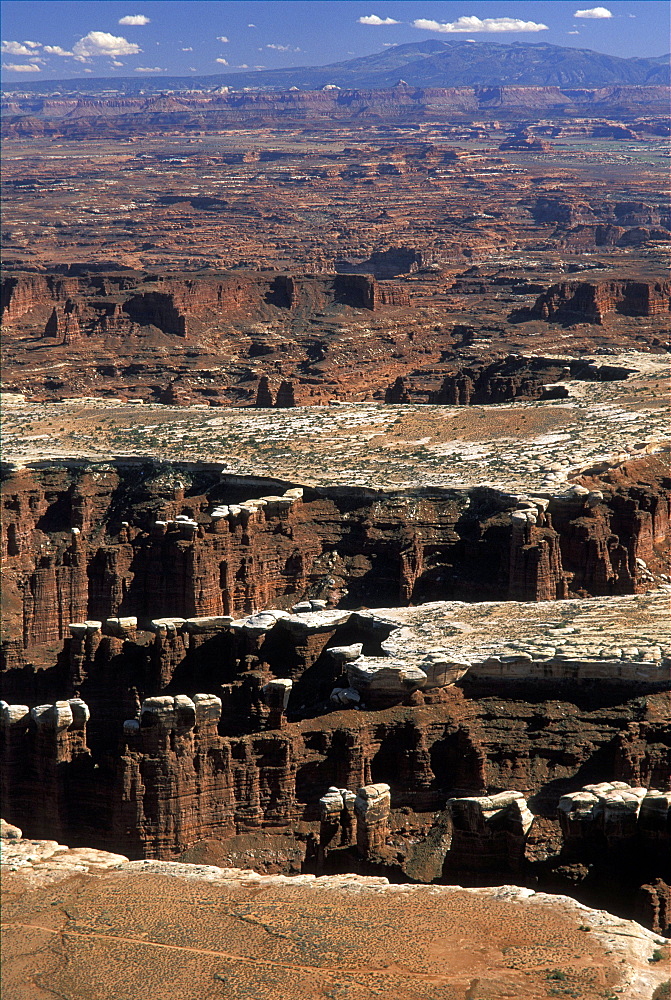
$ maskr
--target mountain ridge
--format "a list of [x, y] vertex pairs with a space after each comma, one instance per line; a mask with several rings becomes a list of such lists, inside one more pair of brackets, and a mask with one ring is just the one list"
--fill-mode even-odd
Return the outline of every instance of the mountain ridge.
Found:
[[671, 80], [668, 56], [620, 58], [591, 50], [558, 46], [543, 42], [533, 43], [515, 42], [511, 43], [429, 39], [390, 47], [381, 52], [319, 67], [309, 66], [260, 71], [188, 76], [171, 75], [38, 81], [3, 83], [3, 91], [19, 90], [34, 93], [52, 92], [60, 87], [87, 92], [99, 92], [111, 87], [125, 92], [205, 89], [218, 87], [284, 90], [294, 87], [311, 90], [333, 87], [345, 89], [385, 89], [395, 86], [401, 79], [411, 87], [516, 86], [546, 87], [550, 86], [595, 88], [614, 85], [635, 86], [668, 85]]

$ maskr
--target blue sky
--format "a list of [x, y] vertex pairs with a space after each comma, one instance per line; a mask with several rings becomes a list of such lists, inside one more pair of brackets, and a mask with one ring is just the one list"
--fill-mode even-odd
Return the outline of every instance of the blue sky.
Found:
[[322, 65], [380, 51], [386, 46], [428, 39], [471, 39], [498, 42], [527, 41], [588, 48], [618, 56], [660, 56], [669, 51], [669, 4], [664, 0], [617, 0], [594, 5], [588, 0], [552, 0], [444, 2], [433, 0], [218, 0], [92, 0], [2, 0], [3, 80], [10, 81], [67, 78], [89, 75], [114, 77], [143, 73], [178, 75], [224, 73], [302, 65]]

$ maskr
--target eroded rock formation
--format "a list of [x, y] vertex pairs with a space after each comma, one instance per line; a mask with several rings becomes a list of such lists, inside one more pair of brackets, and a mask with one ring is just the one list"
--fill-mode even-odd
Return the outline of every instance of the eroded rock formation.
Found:
[[[10, 392], [21, 442], [7, 471], [2, 536], [5, 583], [0, 751], [7, 816], [29, 833], [149, 858], [252, 863], [267, 870], [376, 872], [401, 880], [515, 881], [569, 892], [642, 918], [659, 932], [668, 926], [668, 826], [670, 766], [668, 590], [669, 478], [660, 455], [659, 360], [668, 326], [668, 289], [661, 252], [671, 223], [654, 164], [668, 123], [653, 116], [655, 91], [565, 92], [558, 88], [486, 87], [418, 90], [401, 82], [389, 92], [246, 93], [48, 101], [6, 126], [22, 147], [6, 166], [13, 213], [4, 234], [12, 254], [2, 297]], [[71, 394], [89, 409], [75, 454], [102, 454], [106, 460], [36, 463], [45, 423]], [[95, 191], [86, 152], [24, 166], [31, 135], [100, 136], [114, 153], [97, 158]], [[653, 157], [632, 182], [623, 179], [620, 139]], [[342, 440], [347, 470], [314, 471], [313, 456], [337, 453]], [[139, 135], [171, 126], [184, 130], [171, 151]], [[239, 465], [237, 431], [252, 426], [251, 461]], [[382, 403], [431, 403], [433, 410], [405, 407], [389, 418]], [[214, 465], [178, 464], [177, 455], [212, 456]], [[587, 164], [577, 185], [563, 158]], [[397, 462], [409, 446], [411, 474], [401, 479]], [[212, 414], [213, 406], [249, 406], [247, 413]], [[116, 450], [166, 459], [107, 459]], [[623, 120], [596, 118], [617, 101]], [[180, 450], [196, 425], [199, 451]], [[216, 147], [197, 138], [211, 127], [219, 132]], [[427, 423], [441, 424], [440, 439], [423, 435]], [[592, 115], [576, 121], [575, 108], [587, 101]], [[108, 143], [132, 131], [139, 144]], [[108, 445], [115, 420], [129, 425]], [[241, 469], [284, 479], [242, 478]], [[326, 404], [319, 417], [300, 408]], [[627, 872], [616, 892], [611, 873]]]
[[[535, 808], [552, 817], [559, 793], [581, 767], [614, 773], [622, 765], [619, 734], [641, 696], [648, 700], [652, 721], [668, 694], [668, 651], [626, 647], [618, 660], [593, 646], [603, 613], [620, 614], [627, 629], [638, 614], [643, 633], [652, 630], [665, 602], [661, 593], [640, 606], [636, 597], [599, 602], [566, 602], [573, 644], [550, 649], [543, 639], [509, 639], [503, 649], [494, 612], [505, 616], [507, 605], [454, 605], [355, 613], [318, 609], [258, 613], [243, 619], [155, 619], [148, 631], [138, 629], [134, 618], [72, 624], [72, 637], [53, 666], [41, 671], [7, 670], [3, 678], [3, 691], [30, 694], [38, 705], [2, 704], [2, 770], [10, 821], [66, 839], [86, 834], [91, 842], [137, 856], [173, 857], [197, 841], [260, 829], [297, 830], [297, 824], [317, 822], [319, 797], [332, 785], [321, 805], [322, 853], [354, 843], [360, 834], [363, 859], [382, 851], [388, 802], [381, 815], [372, 806], [370, 831], [364, 822], [372, 793], [357, 810], [344, 791], [390, 785], [393, 807], [420, 815], [443, 808], [446, 798], [477, 797], [502, 786], [515, 791], [505, 802], [474, 803], [496, 819], [481, 829], [511, 831], [508, 814], [522, 794], [535, 794]], [[364, 649], [376, 650], [370, 669], [383, 671], [382, 696], [363, 690], [358, 699], [333, 698]], [[664, 722], [655, 729], [656, 761], [651, 777], [663, 781], [671, 765], [671, 733]], [[422, 688], [388, 684], [400, 657], [426, 679]], [[532, 605], [517, 605], [518, 625], [536, 637], [547, 630]], [[41, 705], [47, 688], [73, 693], [70, 700]], [[47, 788], [50, 808], [34, 817], [34, 797]], [[595, 679], [608, 695], [603, 703], [593, 687]], [[495, 837], [492, 858], [504, 850]], [[551, 702], [560, 690], [565, 702]], [[463, 620], [472, 607], [471, 625]]]
[[[626, 379], [629, 370], [587, 358], [591, 337], [571, 338], [573, 357], [531, 356], [519, 353], [517, 325], [543, 320], [546, 330], [537, 346], [551, 351], [555, 345], [553, 323], [601, 325], [611, 351], [626, 345], [660, 350], [667, 333], [668, 282], [648, 280], [565, 281], [549, 286], [519, 275], [514, 268], [443, 272], [438, 264], [429, 264], [411, 281], [379, 281], [369, 273], [286, 273], [268, 268], [201, 271], [196, 274], [121, 269], [104, 273], [74, 265], [61, 275], [9, 271], [2, 289], [6, 351], [5, 385], [36, 398], [61, 399], [80, 393], [155, 401], [176, 407], [190, 404], [291, 407], [370, 399], [440, 405], [493, 404], [515, 400], [562, 398], [569, 393], [564, 381]], [[411, 251], [413, 259], [440, 258], [439, 246]], [[474, 358], [467, 348], [486, 339], [488, 361]], [[650, 320], [648, 324], [623, 324], [624, 316]], [[161, 360], [167, 350], [171, 359], [169, 376]], [[30, 380], [23, 368], [30, 357]], [[39, 358], [35, 358], [34, 341], [40, 344]], [[352, 264], [352, 270], [361, 272], [364, 265]]]
[[187, 337], [189, 319], [214, 322], [241, 313], [270, 314], [267, 307], [291, 310], [317, 310], [333, 303], [373, 311], [380, 306], [409, 306], [408, 294], [401, 288], [378, 283], [371, 275], [346, 274], [323, 276], [301, 276], [233, 272], [193, 277], [150, 275], [129, 271], [120, 275], [69, 277], [61, 278], [39, 275], [21, 274], [2, 279], [2, 322], [9, 327], [36, 310], [48, 311], [49, 318], [44, 329], [44, 336], [54, 337], [64, 315], [76, 309], [81, 317], [82, 334], [110, 334], [121, 337], [130, 335], [135, 327], [154, 326], [164, 333]]
[[504, 403], [517, 400], [566, 398], [571, 392], [562, 382], [571, 380], [604, 381], [626, 379], [631, 372], [621, 366], [601, 364], [588, 360], [530, 357], [512, 355], [500, 361], [476, 366], [464, 366], [440, 379], [439, 369], [424, 372], [418, 371], [408, 376], [399, 376], [393, 386], [387, 389], [385, 401], [389, 403], [426, 403], [436, 405], [475, 405]]
[[511, 497], [494, 490], [426, 491], [418, 500], [406, 493], [369, 497], [365, 491], [294, 488], [250, 499], [251, 490], [213, 469], [190, 472], [155, 463], [116, 463], [98, 466], [86, 463], [47, 470], [15, 470], [5, 480], [3, 555], [5, 566], [5, 632], [10, 633], [6, 655], [16, 659], [16, 633], [22, 634], [25, 648], [64, 638], [70, 622], [103, 621], [111, 617], [136, 616], [145, 624], [164, 615], [186, 618], [231, 615], [274, 606], [287, 609], [302, 597], [325, 600], [330, 607], [352, 606], [386, 594], [390, 603], [465, 596], [474, 599], [552, 600], [574, 594], [626, 593], [644, 589], [668, 545], [668, 497], [663, 483], [596, 491], [577, 485], [549, 499]]
[[667, 313], [670, 307], [669, 295], [671, 286], [668, 281], [651, 283], [631, 280], [608, 282], [564, 282], [554, 285], [539, 297], [533, 307], [532, 314], [551, 321], [575, 323], [583, 322], [601, 324], [607, 314], [615, 312], [633, 316], [652, 316]]
[[564, 796], [559, 800], [558, 814], [567, 851], [579, 855], [604, 850], [615, 853], [625, 848], [630, 849], [634, 843], [642, 856], [669, 858], [671, 830], [669, 823], [671, 807], [671, 793], [643, 787], [632, 787], [626, 783], [616, 781], [584, 786], [581, 791]]
[[450, 850], [445, 854], [444, 871], [474, 870], [498, 872], [507, 870], [519, 872], [523, 865], [526, 840], [533, 822], [533, 817], [521, 792], [505, 791], [490, 796], [450, 799], [447, 804], [447, 816], [451, 831]]

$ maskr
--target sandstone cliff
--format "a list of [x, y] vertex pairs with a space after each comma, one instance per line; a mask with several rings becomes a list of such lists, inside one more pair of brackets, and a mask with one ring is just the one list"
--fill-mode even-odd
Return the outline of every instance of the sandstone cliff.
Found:
[[409, 493], [369, 495], [364, 490], [290, 489], [285, 494], [254, 497], [254, 489], [206, 467], [192, 471], [159, 463], [122, 461], [103, 465], [68, 463], [45, 470], [19, 470], [9, 473], [4, 484], [5, 633], [22, 634], [25, 648], [65, 637], [68, 623], [134, 614], [145, 622], [163, 615], [198, 616], [237, 614], [271, 606], [287, 608], [303, 597], [326, 599], [330, 605], [350, 607], [376, 599], [402, 603], [459, 597], [474, 599], [555, 600], [569, 594], [631, 593], [648, 586], [649, 566], [660, 564], [668, 545], [669, 502], [663, 483], [616, 487], [605, 493], [578, 486], [547, 501], [519, 500], [490, 489], [426, 491], [416, 498]]
[[[173, 857], [200, 840], [258, 829], [295, 830], [318, 819], [319, 801], [329, 786], [354, 790], [379, 781], [390, 786], [394, 808], [419, 817], [444, 807], [446, 796], [481, 795], [488, 789], [507, 788], [533, 795], [534, 812], [553, 818], [559, 795], [575, 787], [575, 774], [592, 774], [596, 780], [624, 772], [637, 753], [647, 755], [643, 781], [664, 789], [671, 764], [671, 733], [663, 712], [667, 700], [669, 646], [645, 649], [640, 635], [658, 631], [664, 596], [566, 602], [570, 626], [557, 630], [553, 604], [518, 605], [512, 620], [505, 604], [451, 604], [355, 613], [317, 609], [263, 612], [243, 618], [156, 619], [143, 631], [132, 617], [73, 623], [61, 654], [47, 670], [10, 669], [3, 675], [3, 702], [1, 724], [3, 795], [9, 818], [39, 836], [45, 832], [140, 856]], [[610, 613], [612, 634], [628, 636], [617, 649], [603, 650], [600, 624]], [[370, 680], [343, 700], [341, 694], [364, 667]], [[46, 788], [50, 807], [36, 811], [33, 802]], [[47, 702], [53, 689], [70, 700]], [[646, 723], [631, 722], [640, 713], [644, 699]]]
[[536, 300], [532, 310], [532, 314], [552, 321], [573, 323], [584, 322], [601, 324], [608, 313], [616, 312], [634, 316], [652, 316], [668, 312], [670, 307], [669, 295], [671, 286], [668, 282], [640, 282], [631, 280], [608, 282], [564, 282], [554, 285]]
[[54, 336], [54, 316], [61, 317], [61, 303], [73, 302], [81, 313], [82, 333], [106, 332], [121, 336], [130, 334], [133, 325], [154, 326], [165, 333], [186, 337], [188, 318], [216, 320], [233, 314], [256, 312], [261, 316], [268, 306], [291, 310], [317, 310], [334, 303], [355, 308], [374, 310], [381, 306], [408, 306], [408, 292], [394, 286], [380, 285], [371, 275], [298, 276], [232, 272], [219, 276], [176, 277], [144, 274], [130, 271], [124, 275], [68, 277], [58, 278], [40, 275], [18, 274], [2, 280], [2, 322], [10, 326], [35, 310], [42, 310], [49, 318], [44, 336]]

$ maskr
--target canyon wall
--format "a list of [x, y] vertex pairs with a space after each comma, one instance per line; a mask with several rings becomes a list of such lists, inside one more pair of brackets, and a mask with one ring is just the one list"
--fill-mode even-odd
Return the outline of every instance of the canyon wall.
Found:
[[327, 128], [368, 119], [374, 124], [381, 119], [406, 123], [445, 118], [459, 120], [472, 115], [520, 118], [541, 112], [545, 117], [573, 117], [587, 112], [592, 116], [663, 113], [668, 105], [668, 86], [612, 86], [565, 89], [554, 86], [476, 86], [444, 88], [401, 85], [386, 89], [329, 89], [257, 93], [248, 92], [200, 96], [182, 94], [177, 98], [156, 97], [45, 99], [23, 100], [23, 114], [8, 114], [3, 124], [3, 136], [30, 136], [59, 135], [76, 138], [111, 136], [177, 129], [215, 130], [310, 123], [313, 127]]
[[[37, 309], [49, 318], [43, 336], [52, 338], [57, 332], [56, 320], [76, 308], [83, 332], [129, 334], [133, 324], [140, 326], [152, 325], [167, 333], [185, 337], [189, 319], [212, 322], [242, 313], [260, 318], [272, 315], [268, 307], [313, 313], [333, 305], [372, 310], [387, 307], [409, 307], [409, 291], [401, 285], [377, 279], [370, 274], [332, 274], [294, 275], [236, 271], [185, 277], [129, 271], [122, 274], [62, 276], [17, 273], [2, 279], [2, 322], [10, 328]], [[635, 316], [654, 316], [669, 313], [671, 283], [625, 279], [610, 281], [564, 281], [551, 286], [538, 297], [530, 314], [551, 321], [568, 321], [601, 324], [609, 312]], [[395, 260], [403, 248], [381, 256]], [[453, 286], [458, 291], [470, 291], [463, 281]]]
[[250, 272], [230, 272], [219, 275], [188, 277], [152, 275], [130, 271], [121, 275], [57, 277], [45, 275], [19, 274], [4, 278], [2, 285], [2, 322], [10, 327], [35, 310], [42, 310], [49, 318], [44, 329], [45, 338], [57, 335], [63, 313], [76, 309], [79, 314], [81, 334], [128, 335], [135, 326], [154, 326], [165, 333], [186, 337], [190, 319], [214, 321], [238, 314], [268, 315], [268, 307], [313, 312], [334, 304], [373, 311], [383, 306], [409, 306], [408, 293], [401, 287], [386, 283], [380, 284], [373, 276], [347, 274], [304, 276]]
[[[565, 281], [552, 286], [505, 271], [472, 267], [460, 275], [434, 262], [446, 254], [446, 248], [401, 246], [373, 254], [364, 262], [335, 259], [306, 261], [316, 273], [287, 273], [272, 269], [185, 272], [158, 272], [63, 265], [60, 274], [9, 272], [2, 287], [6, 369], [5, 389], [35, 399], [61, 399], [79, 395], [132, 398], [172, 405], [291, 407], [364, 400], [441, 405], [486, 405], [520, 399], [565, 398], [572, 390], [564, 381], [626, 379], [631, 369], [588, 361], [598, 326], [611, 353], [643, 344], [655, 353], [663, 349], [670, 283], [661, 280]], [[584, 328], [570, 340], [571, 357], [555, 357], [555, 322]], [[519, 352], [519, 337], [528, 323], [542, 320], [535, 356]], [[483, 336], [489, 346], [487, 360], [479, 360], [470, 352]], [[409, 270], [398, 280], [379, 280], [365, 269], [389, 276], [400, 268]], [[439, 308], [426, 309], [428, 289], [441, 300]], [[473, 315], [481, 309], [488, 316], [485, 329]], [[166, 351], [170, 353], [171, 366], [161, 363]]]
[[671, 284], [667, 281], [651, 283], [628, 280], [605, 282], [563, 282], [553, 285], [537, 299], [532, 309], [532, 314], [551, 321], [582, 322], [601, 324], [607, 314], [615, 312], [633, 316], [653, 316], [669, 312]]
[[[85, 721], [87, 703], [80, 699], [41, 705], [29, 712], [26, 706], [3, 703], [0, 736], [5, 809], [11, 822], [22, 823], [30, 836], [52, 835], [136, 856], [173, 858], [197, 841], [263, 830], [301, 838], [319, 822], [319, 800], [331, 786], [348, 790], [379, 782], [389, 785], [398, 830], [410, 824], [425, 833], [449, 796], [483, 796], [491, 790], [514, 788], [529, 799], [534, 815], [553, 819], [560, 795], [576, 787], [576, 774], [597, 780], [617, 770], [618, 730], [636, 708], [640, 694], [636, 685], [615, 700], [611, 694], [587, 707], [581, 704], [590, 688], [564, 687], [563, 700], [527, 701], [499, 687], [498, 693], [473, 702], [457, 687], [433, 702], [371, 712], [332, 711], [304, 721], [287, 721], [269, 730], [259, 713], [253, 719], [254, 694], [269, 672], [241, 671], [240, 691], [246, 686], [246, 735], [219, 735], [230, 719], [219, 696], [200, 693], [150, 696], [132, 706], [130, 697], [113, 701], [89, 682], [91, 718]], [[657, 763], [649, 777], [656, 783], [667, 781], [671, 759], [671, 733], [667, 724], [657, 732]], [[206, 671], [192, 655], [181, 683], [192, 691]], [[594, 855], [596, 839], [571, 848], [566, 861]], [[647, 696], [652, 711], [661, 709], [668, 693]], [[35, 810], [34, 802], [47, 792], [49, 808]], [[120, 651], [107, 667], [112, 672], [121, 661]]]
[[[591, 639], [578, 628], [550, 628], [554, 646], [548, 647], [543, 619], [531, 618], [533, 646], [506, 636], [505, 620], [487, 627], [490, 637], [479, 653], [466, 651], [473, 626], [503, 612], [507, 605], [473, 605], [472, 625], [463, 622], [467, 604], [412, 609], [415, 632], [399, 625], [398, 613], [328, 610], [320, 600], [299, 603], [291, 614], [274, 609], [245, 617], [157, 618], [140, 629], [135, 616], [71, 623], [66, 641], [42, 649], [51, 657], [40, 668], [16, 666], [3, 671], [0, 742], [7, 817], [38, 836], [46, 832], [139, 856], [173, 857], [200, 840], [274, 829], [294, 836], [319, 819], [319, 801], [330, 786], [350, 790], [381, 782], [389, 785], [396, 814], [423, 829], [448, 798], [513, 789], [527, 796], [535, 816], [553, 818], [561, 794], [574, 791], [578, 779], [600, 781], [606, 776], [647, 787], [665, 788], [671, 771], [671, 730], [664, 714], [668, 702], [670, 649], [625, 646], [611, 651], [595, 648], [603, 615], [611, 614], [636, 627], [626, 635], [650, 635], [665, 607], [662, 593], [655, 598], [611, 598], [600, 603]], [[581, 607], [588, 615], [590, 602], [570, 601], [569, 621]], [[369, 684], [352, 687], [363, 668], [369, 671]], [[36, 810], [34, 802], [47, 790], [49, 808]], [[447, 611], [442, 633], [430, 629]], [[517, 617], [538, 605], [515, 605]], [[462, 650], [457, 658], [445, 648], [446, 641]]]
[[372, 602], [394, 604], [444, 599], [552, 600], [574, 594], [632, 593], [646, 586], [650, 566], [658, 566], [668, 545], [669, 502], [663, 483], [615, 487], [605, 493], [578, 487], [548, 500], [520, 500], [492, 489], [426, 490], [417, 496], [348, 489], [295, 489], [250, 500], [251, 489], [214, 469], [195, 473], [180, 467], [141, 461], [72, 464], [7, 472], [4, 485], [2, 551], [5, 570], [5, 628], [8, 656], [16, 657], [18, 635], [26, 649], [65, 637], [68, 623], [134, 614], [144, 623], [164, 615], [181, 617], [235, 615], [268, 607], [287, 608], [303, 597], [325, 600], [330, 607], [351, 607]]

